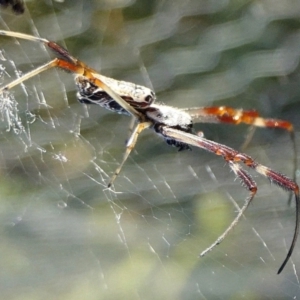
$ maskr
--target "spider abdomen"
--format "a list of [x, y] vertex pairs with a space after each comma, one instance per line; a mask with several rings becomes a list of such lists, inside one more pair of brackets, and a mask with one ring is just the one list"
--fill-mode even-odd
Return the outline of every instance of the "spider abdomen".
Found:
[[[98, 78], [106, 84], [112, 89], [125, 101], [133, 107], [137, 109], [144, 109], [150, 106], [155, 99], [155, 95], [153, 91], [146, 87], [123, 81], [118, 81], [114, 79], [97, 74], [96, 78]], [[80, 75], [75, 77], [75, 82], [77, 86], [78, 90], [77, 97], [79, 102], [87, 104], [97, 104], [107, 109], [118, 113], [123, 114], [129, 115], [128, 111], [123, 108], [109, 95], [100, 87], [95, 84], [89, 80], [85, 77]]]
[[172, 127], [177, 127], [177, 128], [186, 132], [191, 132], [192, 124], [192, 119], [190, 115], [184, 111], [183, 111], [179, 109], [164, 105], [160, 104], [153, 104], [148, 108], [146, 109], [146, 113], [147, 117], [153, 121], [154, 123], [161, 124]]
[[124, 109], [112, 98], [105, 92], [94, 84], [92, 83], [84, 77], [82, 76], [76, 76], [75, 80], [78, 90], [77, 95], [76, 93], [77, 98], [80, 103], [89, 104], [96, 104], [109, 110], [122, 114], [127, 114], [128, 116], [128, 112]]
[[187, 144], [176, 140], [166, 136], [161, 132], [164, 126], [170, 127], [182, 131], [186, 132], [191, 133], [193, 124], [190, 115], [184, 111], [168, 106], [156, 104], [152, 104], [149, 108], [146, 109], [146, 114], [149, 119], [154, 123], [153, 127], [156, 132], [164, 138], [168, 145], [173, 146], [178, 148], [178, 151], [187, 150], [191, 150], [190, 146]]

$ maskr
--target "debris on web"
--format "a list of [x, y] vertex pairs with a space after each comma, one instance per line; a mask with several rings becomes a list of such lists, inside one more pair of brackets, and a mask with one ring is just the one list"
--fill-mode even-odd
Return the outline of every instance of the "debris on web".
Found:
[[[9, 91], [3, 91], [0, 95], [0, 112], [1, 120], [7, 124], [7, 131], [13, 130], [15, 134], [19, 134], [24, 131], [24, 127], [21, 120], [20, 115], [19, 117], [18, 103], [15, 99], [13, 94]], [[0, 78], [1, 82], [2, 82], [5, 75], [8, 75], [3, 65], [0, 65]], [[5, 61], [6, 60], [1, 51], [0, 59]]]
[[4, 91], [0, 96], [0, 108], [1, 120], [7, 124], [7, 131], [13, 130], [15, 134], [19, 134], [24, 131], [24, 127], [22, 123], [21, 119], [19, 115], [18, 104], [13, 95], [13, 94], [7, 91]]
[[[0, 117], [2, 122], [6, 124], [7, 131], [13, 130], [14, 134], [19, 134], [24, 133], [25, 129], [19, 114], [18, 103], [15, 99], [14, 94], [8, 90], [4, 90], [0, 95]], [[14, 61], [8, 60], [5, 56], [4, 52], [1, 49], [0, 54], [0, 60], [5, 62], [9, 62], [13, 68], [17, 77], [22, 76], [22, 72], [18, 71], [16, 67]], [[0, 81], [1, 85], [2, 85], [6, 76], [10, 77], [9, 73], [6, 71], [6, 67], [0, 63]], [[30, 124], [34, 122], [36, 117], [31, 112], [27, 112], [26, 115], [27, 122]]]

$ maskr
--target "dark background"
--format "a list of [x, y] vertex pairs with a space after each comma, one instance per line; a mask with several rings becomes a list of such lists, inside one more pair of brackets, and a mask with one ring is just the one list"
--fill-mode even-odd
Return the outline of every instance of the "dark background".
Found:
[[[198, 258], [198, 254], [212, 243], [232, 221], [236, 213], [235, 203], [241, 206], [247, 194], [221, 158], [197, 149], [180, 153], [168, 146], [151, 131], [144, 132], [111, 191], [105, 187], [123, 155], [130, 118], [112, 113], [96, 106], [85, 106], [77, 102], [72, 75], [59, 70], [50, 70], [13, 89], [12, 94], [18, 104], [17, 110], [2, 104], [0, 163], [1, 178], [0, 185], [0, 291], [3, 299], [281, 299], [299, 297], [300, 245], [296, 246], [293, 256], [281, 275], [276, 275], [291, 242], [295, 219], [294, 201], [289, 207], [287, 193], [251, 171], [260, 190], [242, 220], [224, 242], [203, 258]], [[24, 32], [57, 41], [74, 55], [105, 75], [152, 87], [157, 93], [158, 101], [177, 107], [222, 105], [258, 110], [262, 116], [284, 119], [294, 123], [298, 147], [299, 111], [300, 2], [291, 0], [231, 1], [210, 0], [120, 1], [44, 1], [27, 1], [26, 14], [14, 16], [9, 9], [1, 10], [1, 29]], [[271, 129], [257, 129], [246, 152], [259, 162], [293, 177], [293, 148], [287, 131]], [[16, 70], [24, 73], [48, 61], [53, 55], [38, 43], [0, 37], [3, 61], [2, 83], [11, 82], [17, 75]], [[239, 149], [247, 136], [247, 126], [200, 124], [195, 128], [204, 132], [207, 138]], [[13, 127], [19, 116], [24, 130]]]

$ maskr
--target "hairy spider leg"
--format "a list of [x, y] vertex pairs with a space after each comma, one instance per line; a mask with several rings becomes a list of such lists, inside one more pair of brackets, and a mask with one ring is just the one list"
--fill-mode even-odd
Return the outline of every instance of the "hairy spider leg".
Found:
[[143, 123], [138, 123], [135, 127], [130, 137], [127, 142], [126, 146], [126, 150], [124, 154], [123, 159], [121, 163], [114, 173], [109, 183], [108, 184], [108, 188], [110, 188], [113, 183], [120, 172], [123, 166], [131, 152], [135, 146], [139, 135], [144, 129], [148, 128], [153, 124], [150, 122], [141, 122]]
[[272, 170], [271, 169], [256, 162], [249, 156], [224, 145], [208, 140], [201, 136], [198, 136], [165, 126], [161, 126], [161, 132], [164, 136], [173, 138], [177, 140], [203, 149], [223, 157], [228, 162], [230, 167], [234, 172], [242, 181], [243, 185], [250, 191], [250, 196], [245, 201], [245, 203], [234, 220], [221, 236], [208, 248], [201, 253], [201, 256], [211, 250], [222, 241], [225, 237], [237, 223], [253, 198], [256, 192], [256, 186], [249, 174], [240, 167], [237, 163], [243, 163], [248, 167], [253, 169], [260, 174], [268, 178], [272, 182], [273, 182], [283, 189], [293, 192], [295, 196], [296, 210], [296, 219], [294, 233], [290, 248], [285, 259], [279, 269], [277, 274], [281, 273], [281, 272], [290, 258], [293, 252], [297, 239], [299, 231], [299, 186], [292, 180], [284, 175]]
[[[243, 123], [249, 125], [251, 125], [253, 129], [249, 133], [246, 139], [241, 148], [243, 150], [250, 141], [251, 140], [255, 130], [255, 127], [274, 128], [279, 128], [288, 131], [290, 134], [294, 154], [293, 161], [293, 178], [296, 182], [298, 161], [297, 158], [297, 148], [295, 138], [294, 128], [292, 123], [284, 120], [269, 118], [265, 118], [261, 117], [257, 111], [253, 110], [245, 111], [241, 109], [235, 109], [231, 107], [223, 106], [219, 107], [210, 107], [188, 108], [183, 110], [187, 112], [191, 115], [192, 119], [198, 122], [215, 123], [225, 123], [237, 125]], [[289, 204], [291, 203], [292, 195], [289, 198]]]
[[82, 62], [73, 57], [68, 51], [56, 43], [43, 38], [36, 37], [29, 35], [16, 32], [12, 32], [8, 31], [0, 30], [0, 35], [8, 36], [43, 43], [54, 52], [64, 58], [56, 58], [49, 62], [29, 72], [23, 76], [0, 88], [0, 93], [13, 87], [28, 79], [37, 75], [44, 71], [48, 70], [54, 67], [60, 68], [85, 77], [92, 83], [97, 86], [101, 88], [119, 104], [123, 108], [126, 110], [133, 116], [139, 120], [143, 119], [143, 116], [131, 106], [123, 99], [116, 93], [105, 83], [99, 78], [99, 73], [86, 65]]

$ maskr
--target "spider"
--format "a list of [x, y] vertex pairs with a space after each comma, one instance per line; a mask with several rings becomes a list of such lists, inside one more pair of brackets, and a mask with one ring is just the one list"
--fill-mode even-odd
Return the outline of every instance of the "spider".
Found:
[[219, 236], [215, 242], [200, 254], [201, 257], [211, 250], [222, 241], [238, 222], [254, 197], [257, 191], [257, 185], [247, 171], [243, 169], [242, 164], [254, 170], [276, 184], [283, 189], [294, 193], [296, 206], [296, 222], [292, 241], [286, 257], [278, 270], [278, 275], [282, 271], [290, 258], [295, 246], [299, 230], [299, 187], [294, 180], [257, 162], [248, 155], [233, 149], [225, 145], [206, 139], [202, 133], [193, 133], [193, 121], [202, 122], [239, 124], [243, 123], [257, 127], [281, 128], [290, 132], [294, 141], [294, 133], [292, 124], [284, 120], [262, 118], [256, 111], [245, 111], [228, 107], [207, 107], [180, 109], [165, 105], [154, 103], [156, 98], [154, 92], [148, 88], [135, 84], [106, 77], [102, 75], [71, 55], [68, 51], [56, 43], [43, 38], [16, 32], [0, 30], [1, 35], [43, 43], [55, 53], [57, 57], [6, 85], [0, 88], [0, 94], [8, 90], [28, 79], [54, 67], [62, 69], [75, 74], [75, 81], [78, 90], [77, 95], [79, 102], [86, 104], [96, 104], [114, 112], [135, 117], [136, 124], [127, 143], [123, 159], [107, 186], [111, 187], [136, 143], [139, 134], [146, 128], [152, 129], [166, 141], [169, 145], [177, 147], [179, 151], [189, 149], [194, 146], [223, 157], [229, 167], [241, 181], [242, 185], [248, 190], [249, 194], [233, 221], [223, 233]]

